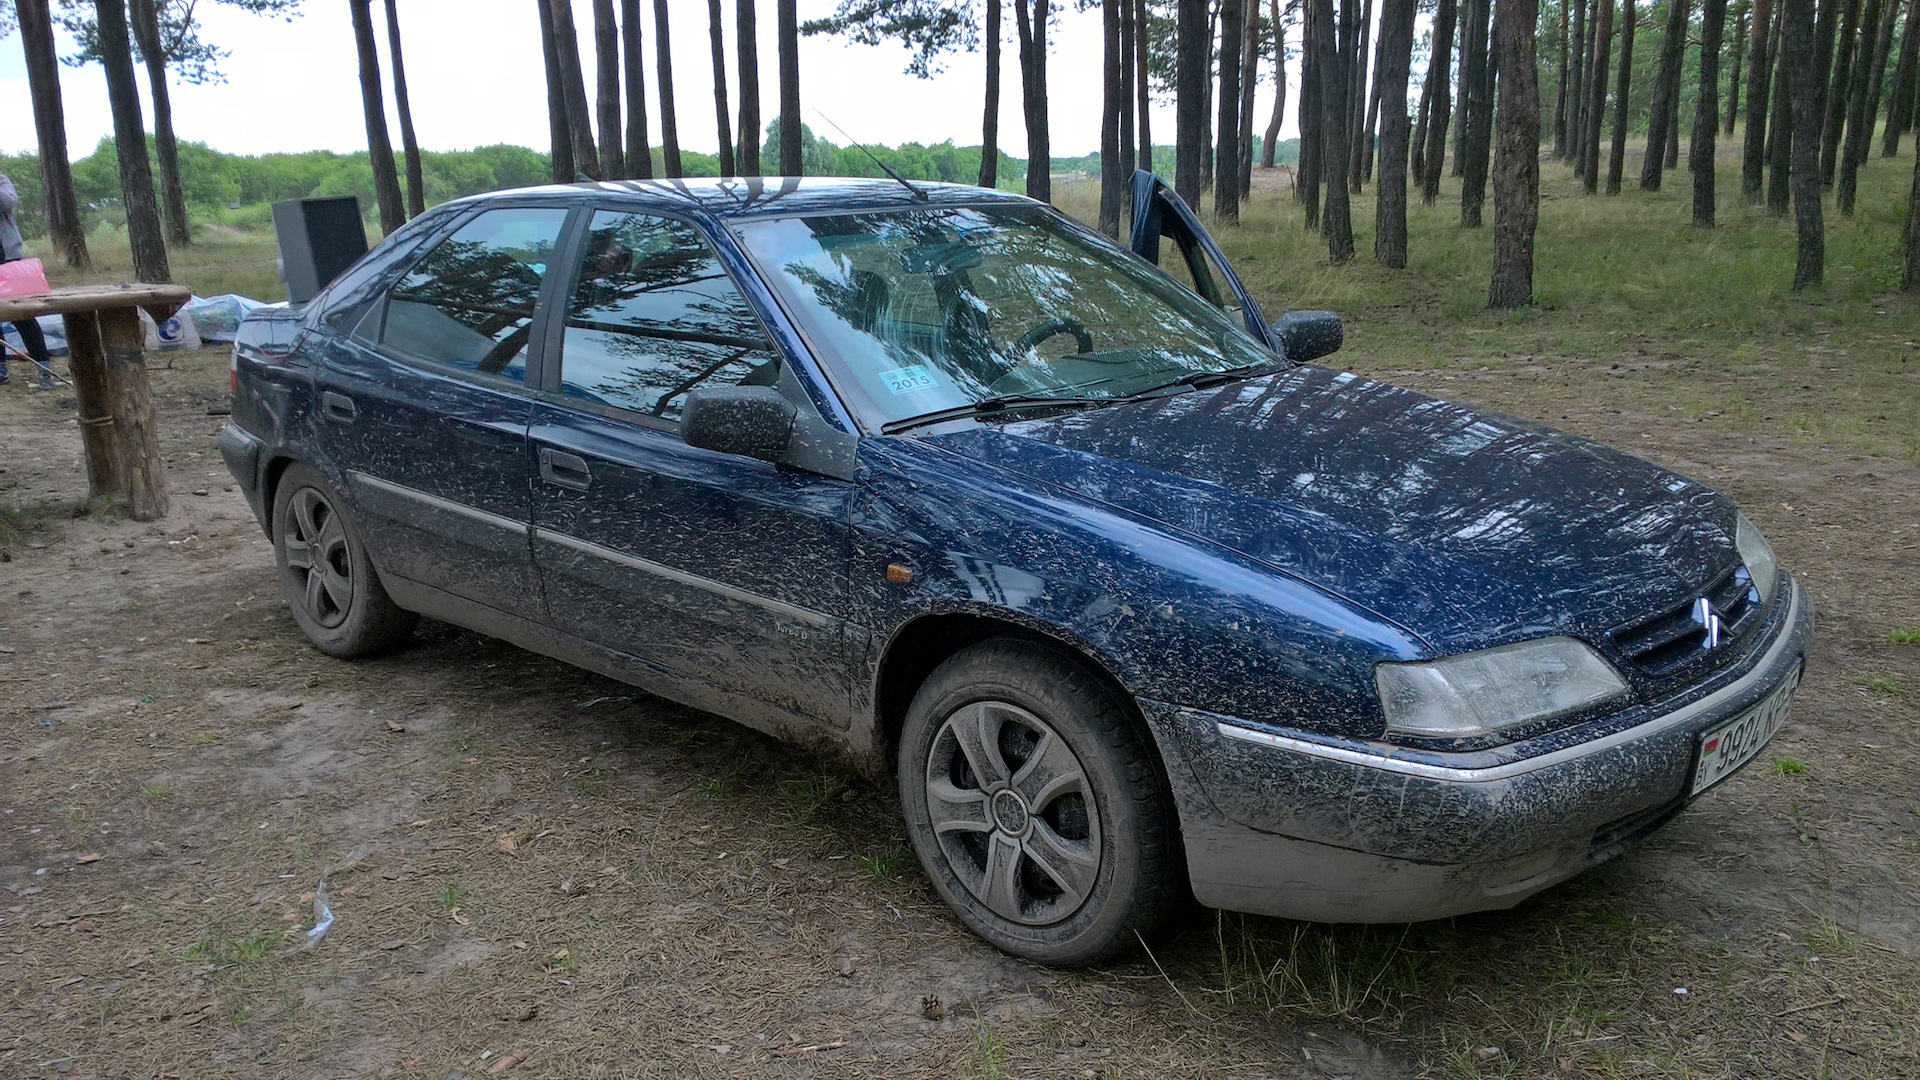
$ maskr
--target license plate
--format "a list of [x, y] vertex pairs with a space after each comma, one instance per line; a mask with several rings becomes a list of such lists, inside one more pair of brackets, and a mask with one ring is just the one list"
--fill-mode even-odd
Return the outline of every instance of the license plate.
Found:
[[1788, 715], [1792, 695], [1801, 674], [1797, 667], [1789, 679], [1760, 702], [1735, 718], [1707, 731], [1701, 736], [1690, 795], [1696, 795], [1728, 776], [1757, 755], [1784, 723]]

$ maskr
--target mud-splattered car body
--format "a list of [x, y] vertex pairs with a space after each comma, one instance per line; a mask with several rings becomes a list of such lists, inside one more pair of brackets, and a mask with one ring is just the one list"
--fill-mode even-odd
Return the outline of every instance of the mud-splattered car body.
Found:
[[[1812, 629], [1811, 604], [1788, 573], [1762, 596], [1736, 542], [1736, 507], [1720, 493], [1643, 460], [1567, 435], [1312, 364], [1079, 412], [955, 419], [889, 435], [810, 340], [741, 237], [753, 222], [815, 215], [1030, 203], [978, 188], [857, 181], [591, 184], [484, 196], [436, 209], [390, 238], [305, 310], [246, 323], [235, 351], [235, 411], [220, 446], [264, 525], [280, 471], [296, 460], [322, 470], [362, 522], [383, 585], [399, 605], [509, 640], [881, 771], [916, 687], [947, 655], [994, 635], [1027, 634], [1067, 646], [1136, 708], [1174, 795], [1194, 894], [1212, 906], [1330, 921], [1401, 921], [1506, 906], [1626, 849], [1690, 802], [1705, 734], [1791, 691]], [[663, 215], [700, 231], [779, 358], [771, 390], [795, 409], [791, 440], [770, 460], [689, 445], [678, 433], [563, 394], [555, 376], [567, 279], [545, 286], [530, 326], [523, 384], [505, 387], [370, 345], [360, 328], [413, 261], [477, 213], [504, 206], [551, 208], [567, 216], [552, 265], [576, 263], [583, 215], [608, 208]], [[1388, 732], [1376, 675], [1380, 665], [1413, 664], [1552, 637], [1583, 643], [1617, 673], [1625, 689], [1605, 702], [1483, 734], [1449, 737]], [[1285, 348], [1187, 209], [1148, 178], [1136, 185], [1134, 253], [1154, 261], [1164, 240], [1196, 267], [1197, 291], [1236, 311], [1259, 346]]]

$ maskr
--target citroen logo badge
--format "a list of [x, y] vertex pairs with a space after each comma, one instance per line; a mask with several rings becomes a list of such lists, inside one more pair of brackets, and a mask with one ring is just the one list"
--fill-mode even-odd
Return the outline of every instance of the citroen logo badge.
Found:
[[1724, 627], [1721, 616], [1714, 608], [1709, 598], [1701, 597], [1695, 601], [1691, 614], [1691, 620], [1703, 629], [1704, 635], [1702, 641], [1702, 648], [1709, 651], [1720, 646]]

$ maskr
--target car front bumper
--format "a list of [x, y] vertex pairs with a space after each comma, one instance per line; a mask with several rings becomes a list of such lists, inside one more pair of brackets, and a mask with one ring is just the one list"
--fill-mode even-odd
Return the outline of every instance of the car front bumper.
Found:
[[1799, 583], [1783, 572], [1775, 612], [1741, 661], [1620, 730], [1527, 756], [1418, 753], [1385, 743], [1327, 739], [1159, 702], [1140, 703], [1164, 755], [1180, 811], [1193, 891], [1208, 906], [1324, 922], [1403, 922], [1506, 907], [1626, 850], [1686, 807], [1702, 733], [1744, 712], [1799, 677], [1813, 624], [1812, 603]]

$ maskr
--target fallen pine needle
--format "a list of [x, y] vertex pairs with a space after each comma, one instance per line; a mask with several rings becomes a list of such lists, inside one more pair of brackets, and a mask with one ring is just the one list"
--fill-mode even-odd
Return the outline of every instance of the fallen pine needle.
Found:
[[770, 1051], [771, 1056], [782, 1057], [812, 1052], [836, 1049], [845, 1047], [848, 1042], [844, 1039], [834, 1040], [834, 1041], [792, 1048], [778, 1049]]
[[1844, 995], [1840, 995], [1829, 999], [1799, 1006], [1774, 1014], [1774, 1018], [1779, 1018], [1842, 1003], [1849, 999]]

